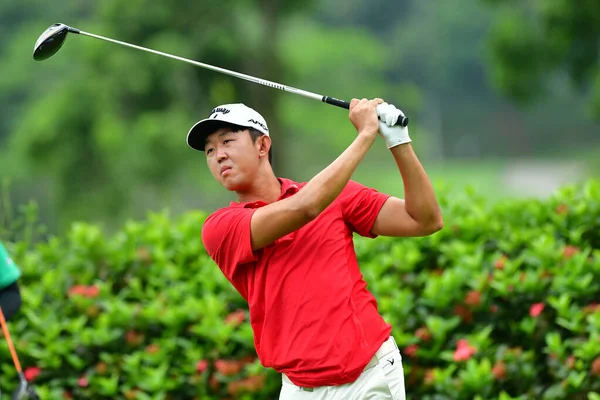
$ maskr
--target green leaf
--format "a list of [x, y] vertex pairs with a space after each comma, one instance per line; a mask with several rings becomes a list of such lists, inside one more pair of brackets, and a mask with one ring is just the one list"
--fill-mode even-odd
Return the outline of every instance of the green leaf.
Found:
[[98, 386], [98, 393], [107, 396], [113, 396], [118, 393], [119, 375], [112, 373], [110, 377], [94, 377], [94, 384]]

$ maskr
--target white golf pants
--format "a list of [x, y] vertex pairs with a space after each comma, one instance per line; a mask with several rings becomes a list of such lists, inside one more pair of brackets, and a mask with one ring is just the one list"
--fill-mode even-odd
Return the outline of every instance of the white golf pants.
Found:
[[403, 365], [401, 355], [393, 337], [389, 338], [382, 346], [356, 381], [351, 383], [338, 386], [325, 386], [309, 389], [296, 386], [286, 376], [282, 374], [282, 386], [279, 399], [284, 400], [406, 400]]

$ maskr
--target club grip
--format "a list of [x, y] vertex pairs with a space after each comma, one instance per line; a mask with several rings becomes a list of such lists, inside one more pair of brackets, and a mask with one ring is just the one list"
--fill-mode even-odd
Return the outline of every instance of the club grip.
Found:
[[328, 96], [323, 96], [322, 101], [329, 104], [337, 106], [342, 108], [349, 109], [351, 103]]
[[407, 126], [409, 121], [408, 117], [404, 116], [399, 116], [397, 121], [395, 125], [399, 125], [400, 126], [405, 127]]
[[[327, 96], [323, 96], [322, 101], [328, 104], [334, 105], [342, 108], [349, 109], [351, 103], [331, 97]], [[399, 117], [395, 125], [399, 125], [400, 126], [405, 127], [407, 126], [409, 121], [408, 117], [404, 116], [399, 116]]]

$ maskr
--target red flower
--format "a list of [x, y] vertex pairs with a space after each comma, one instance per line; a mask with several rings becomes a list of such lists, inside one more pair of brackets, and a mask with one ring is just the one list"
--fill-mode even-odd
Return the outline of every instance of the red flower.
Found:
[[505, 262], [507, 259], [508, 258], [504, 255], [501, 255], [499, 259], [495, 261], [495, 265], [494, 263], [495, 268], [499, 269], [503, 269], [504, 267]]
[[240, 372], [243, 367], [243, 363], [239, 361], [231, 360], [232, 361], [224, 360], [215, 360], [215, 367], [217, 371], [221, 374], [225, 376], [229, 376], [234, 375]]
[[142, 333], [138, 333], [134, 330], [128, 330], [126, 333], [125, 338], [126, 342], [131, 345], [134, 346], [140, 345], [143, 341], [144, 340], [144, 336]]
[[415, 332], [415, 336], [422, 340], [426, 342], [431, 338], [431, 334], [427, 327], [421, 327]]
[[39, 367], [28, 367], [30, 368], [26, 368], [24, 372], [24, 375], [27, 381], [31, 382], [32, 381], [40, 374], [41, 370]]
[[566, 246], [563, 252], [563, 257], [564, 259], [568, 259], [572, 257], [577, 253], [579, 252], [579, 248], [575, 246], [569, 245], [567, 246]]
[[98, 296], [100, 292], [99, 288], [95, 285], [92, 285], [88, 287], [87, 293], [88, 297], [96, 297]]
[[506, 367], [503, 361], [500, 361], [496, 363], [492, 369], [492, 373], [496, 380], [503, 379], [506, 375]]
[[542, 312], [545, 306], [544, 303], [536, 303], [531, 306], [529, 313], [532, 317], [536, 317], [540, 315]]
[[597, 311], [600, 311], [600, 303], [592, 303], [582, 309], [586, 315], [587, 314], [593, 313]]
[[598, 357], [592, 362], [591, 369], [591, 374], [595, 376], [600, 376], [600, 357]]
[[78, 385], [81, 387], [87, 387], [89, 383], [86, 377], [82, 376], [83, 377], [80, 377], [78, 381]]
[[209, 379], [209, 387], [214, 390], [216, 391], [219, 388], [220, 384], [220, 383], [216, 375], [212, 375]]
[[208, 366], [208, 364], [207, 360], [199, 360], [196, 365], [196, 369], [197, 373], [202, 373], [207, 370]]
[[227, 324], [231, 324], [235, 326], [239, 325], [245, 320], [245, 316], [246, 316], [244, 311], [240, 309], [237, 310], [231, 313], [226, 317], [225, 322]]
[[233, 395], [235, 395], [241, 391], [250, 392], [257, 392], [261, 390], [264, 386], [266, 381], [266, 375], [253, 375], [246, 378], [231, 382], [228, 385], [228, 392]]
[[146, 347], [146, 352], [153, 354], [157, 353], [160, 349], [160, 347], [156, 344], [151, 344]]
[[84, 297], [93, 298], [98, 296], [100, 291], [98, 287], [94, 285], [89, 286], [83, 285], [74, 285], [69, 289], [68, 293], [70, 296], [74, 296], [79, 295]]
[[413, 344], [404, 348], [404, 353], [411, 357], [416, 357], [417, 352], [419, 348], [419, 346], [415, 344]]
[[557, 206], [555, 211], [556, 211], [557, 214], [563, 214], [568, 212], [568, 206], [564, 204], [561, 204]]
[[496, 305], [491, 305], [490, 308], [490, 312], [492, 313], [496, 313], [498, 310], [498, 306]]
[[469, 344], [466, 340], [460, 339], [457, 344], [457, 348], [454, 354], [454, 362], [464, 361], [468, 360], [473, 355], [476, 353], [476, 349]]
[[472, 307], [476, 307], [480, 305], [481, 303], [481, 294], [479, 291], [473, 290], [466, 295], [465, 301], [465, 305], [466, 304]]
[[427, 385], [433, 385], [435, 382], [435, 370], [433, 369], [427, 369], [426, 373], [425, 371], [424, 383]]
[[468, 323], [472, 321], [473, 319], [472, 312], [468, 309], [465, 307], [461, 305], [457, 305], [454, 309], [454, 313], [461, 318], [464, 322]]

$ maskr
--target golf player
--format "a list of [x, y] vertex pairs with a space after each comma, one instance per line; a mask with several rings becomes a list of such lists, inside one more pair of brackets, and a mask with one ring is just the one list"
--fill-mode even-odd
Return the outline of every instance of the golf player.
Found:
[[17, 282], [21, 275], [21, 271], [11, 258], [1, 241], [0, 243], [0, 307], [7, 321], [17, 313], [21, 306], [21, 299], [20, 290]]
[[[202, 240], [208, 253], [231, 283], [248, 303], [256, 351], [263, 366], [272, 368], [282, 374], [281, 399], [330, 399], [335, 400], [382, 399], [405, 400], [404, 375], [401, 354], [391, 333], [392, 327], [379, 314], [376, 302], [361, 274], [353, 244], [353, 233], [372, 239], [380, 235], [398, 237], [430, 235], [443, 227], [443, 219], [431, 183], [413, 150], [407, 128], [393, 125], [402, 111], [380, 99], [352, 99], [348, 116], [357, 133], [348, 139], [350, 144], [333, 162], [307, 182], [301, 183], [275, 175], [270, 162], [272, 141], [267, 123], [258, 112], [241, 103], [216, 106], [206, 118], [194, 124], [187, 134], [187, 144], [194, 149], [204, 151], [209, 169], [216, 180], [228, 190], [236, 193], [237, 200], [211, 214], [202, 228]], [[404, 186], [405, 199], [393, 197], [351, 180], [353, 173], [378, 136], [382, 136], [398, 167], [397, 181]], [[341, 127], [335, 135], [345, 134]]]

